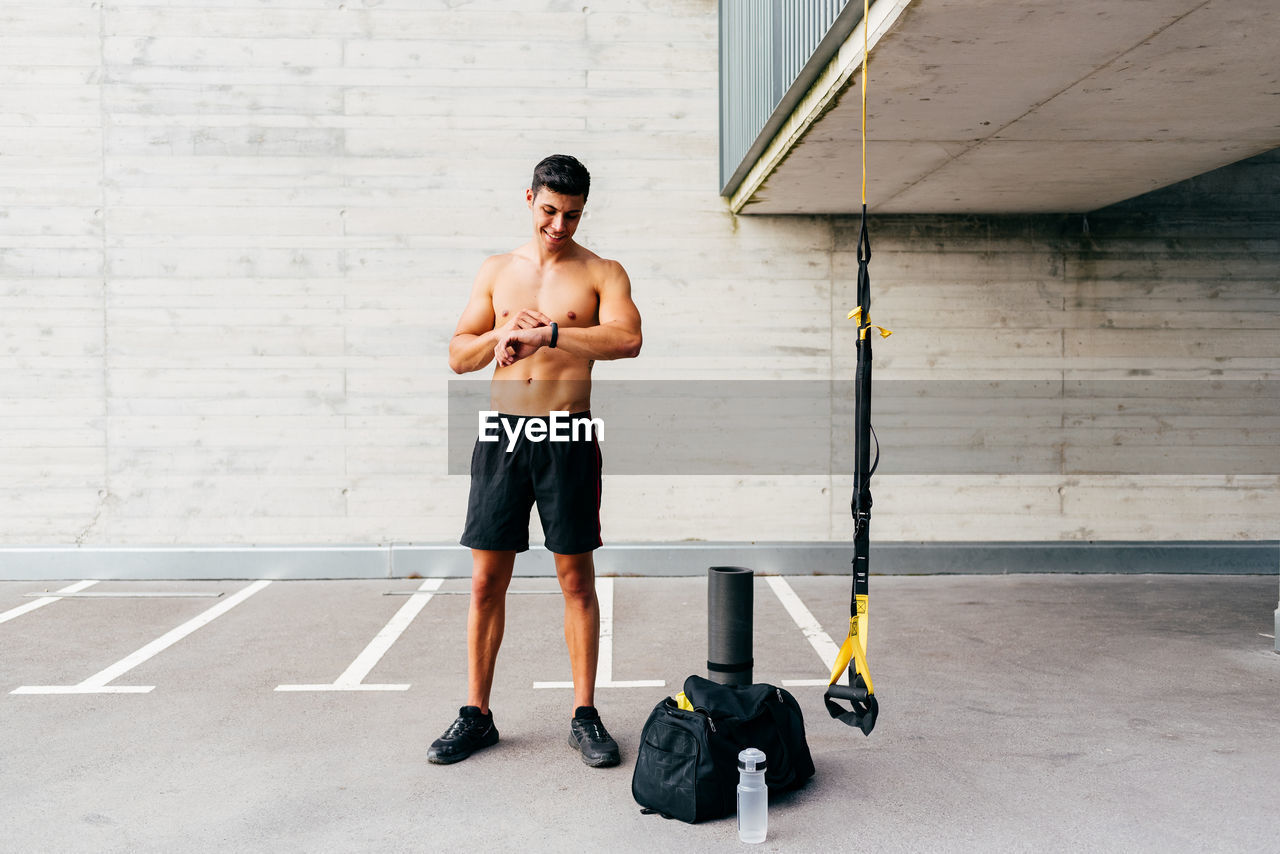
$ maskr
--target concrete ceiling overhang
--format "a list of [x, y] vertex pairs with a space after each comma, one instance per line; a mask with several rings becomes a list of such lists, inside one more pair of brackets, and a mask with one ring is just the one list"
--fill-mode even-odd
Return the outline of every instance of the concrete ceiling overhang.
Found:
[[[868, 206], [883, 213], [1011, 213], [1082, 212], [1098, 209], [1280, 146], [1280, 0], [878, 0], [870, 9], [868, 95]], [[834, 54], [730, 198], [733, 209], [742, 213], [849, 213], [861, 210], [860, 87], [863, 35], [860, 23]]]

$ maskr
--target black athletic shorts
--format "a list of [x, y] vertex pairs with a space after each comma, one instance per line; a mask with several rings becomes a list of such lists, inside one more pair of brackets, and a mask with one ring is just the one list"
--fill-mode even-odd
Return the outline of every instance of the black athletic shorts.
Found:
[[[536, 502], [548, 551], [560, 554], [580, 554], [602, 546], [600, 533], [601, 455], [596, 434], [579, 426], [576, 441], [551, 441], [547, 417], [498, 414], [501, 424], [496, 442], [476, 441], [471, 464], [471, 483], [467, 520], [460, 544], [474, 549], [526, 551], [529, 547], [529, 513]], [[525, 431], [527, 421], [542, 421], [545, 427], [542, 441], [531, 441]], [[590, 418], [590, 411], [568, 415], [569, 423]], [[509, 451], [508, 427], [519, 432]]]

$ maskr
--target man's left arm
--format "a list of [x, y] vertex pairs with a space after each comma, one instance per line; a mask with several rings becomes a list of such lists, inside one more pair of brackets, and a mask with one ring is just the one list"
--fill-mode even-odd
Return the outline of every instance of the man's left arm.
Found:
[[[623, 267], [617, 261], [607, 261], [607, 270], [599, 289], [599, 325], [590, 327], [558, 327], [556, 348], [575, 356], [590, 360], [609, 360], [636, 357], [642, 346], [641, 321], [639, 313], [632, 299], [630, 281]], [[534, 350], [544, 346], [550, 346], [551, 330], [549, 325], [530, 329], [514, 330], [499, 341], [495, 349], [500, 366], [509, 365], [532, 353], [524, 351], [518, 359], [510, 350], [515, 341], [534, 346]]]

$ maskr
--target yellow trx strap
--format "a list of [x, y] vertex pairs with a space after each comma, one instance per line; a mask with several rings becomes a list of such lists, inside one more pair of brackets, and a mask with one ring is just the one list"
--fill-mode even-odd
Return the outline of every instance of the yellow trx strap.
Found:
[[856, 614], [850, 617], [849, 632], [838, 652], [829, 683], [834, 686], [849, 666], [852, 660], [856, 673], [862, 676], [868, 693], [875, 693], [866, 659], [868, 636], [868, 595], [856, 595]]
[[[849, 312], [848, 319], [856, 321], [858, 328], [855, 394], [855, 472], [854, 495], [851, 507], [854, 519], [853, 590], [849, 631], [836, 656], [824, 701], [831, 716], [870, 734], [879, 711], [867, 662], [868, 632], [869, 525], [871, 502], [869, 480], [876, 466], [871, 461], [870, 448], [874, 435], [870, 422], [871, 378], [872, 357], [869, 330], [875, 327], [883, 338], [890, 337], [891, 331], [870, 323], [870, 279], [869, 275], [870, 245], [867, 223], [866, 187], [866, 104], [869, 31], [869, 0], [864, 0], [862, 92], [862, 220], [858, 246], [857, 307]], [[835, 700], [850, 702], [851, 709], [842, 708]], [[848, 685], [839, 684], [840, 677], [847, 672]]]
[[864, 209], [867, 203], [866, 180], [867, 171], [866, 166], [866, 137], [867, 115], [867, 73], [869, 53], [868, 45], [869, 17], [869, 10], [870, 0], [864, 0], [864, 12], [862, 21], [863, 37], [863, 64], [861, 86], [861, 200]]
[[863, 327], [861, 322], [862, 306], [857, 306], [848, 312], [847, 319], [854, 320], [859, 323], [859, 338], [865, 338], [868, 329], [873, 328], [878, 330], [881, 338], [887, 338], [893, 334], [892, 331], [880, 326], [872, 324], [867, 324]]

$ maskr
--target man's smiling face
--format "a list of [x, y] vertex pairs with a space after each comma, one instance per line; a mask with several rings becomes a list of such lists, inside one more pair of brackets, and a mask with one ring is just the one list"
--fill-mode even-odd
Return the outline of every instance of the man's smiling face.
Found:
[[535, 197], [532, 190], [527, 191], [527, 199], [533, 215], [534, 230], [543, 247], [551, 251], [558, 251], [570, 243], [579, 223], [586, 199], [579, 195], [569, 196], [558, 193], [544, 186], [539, 189]]

